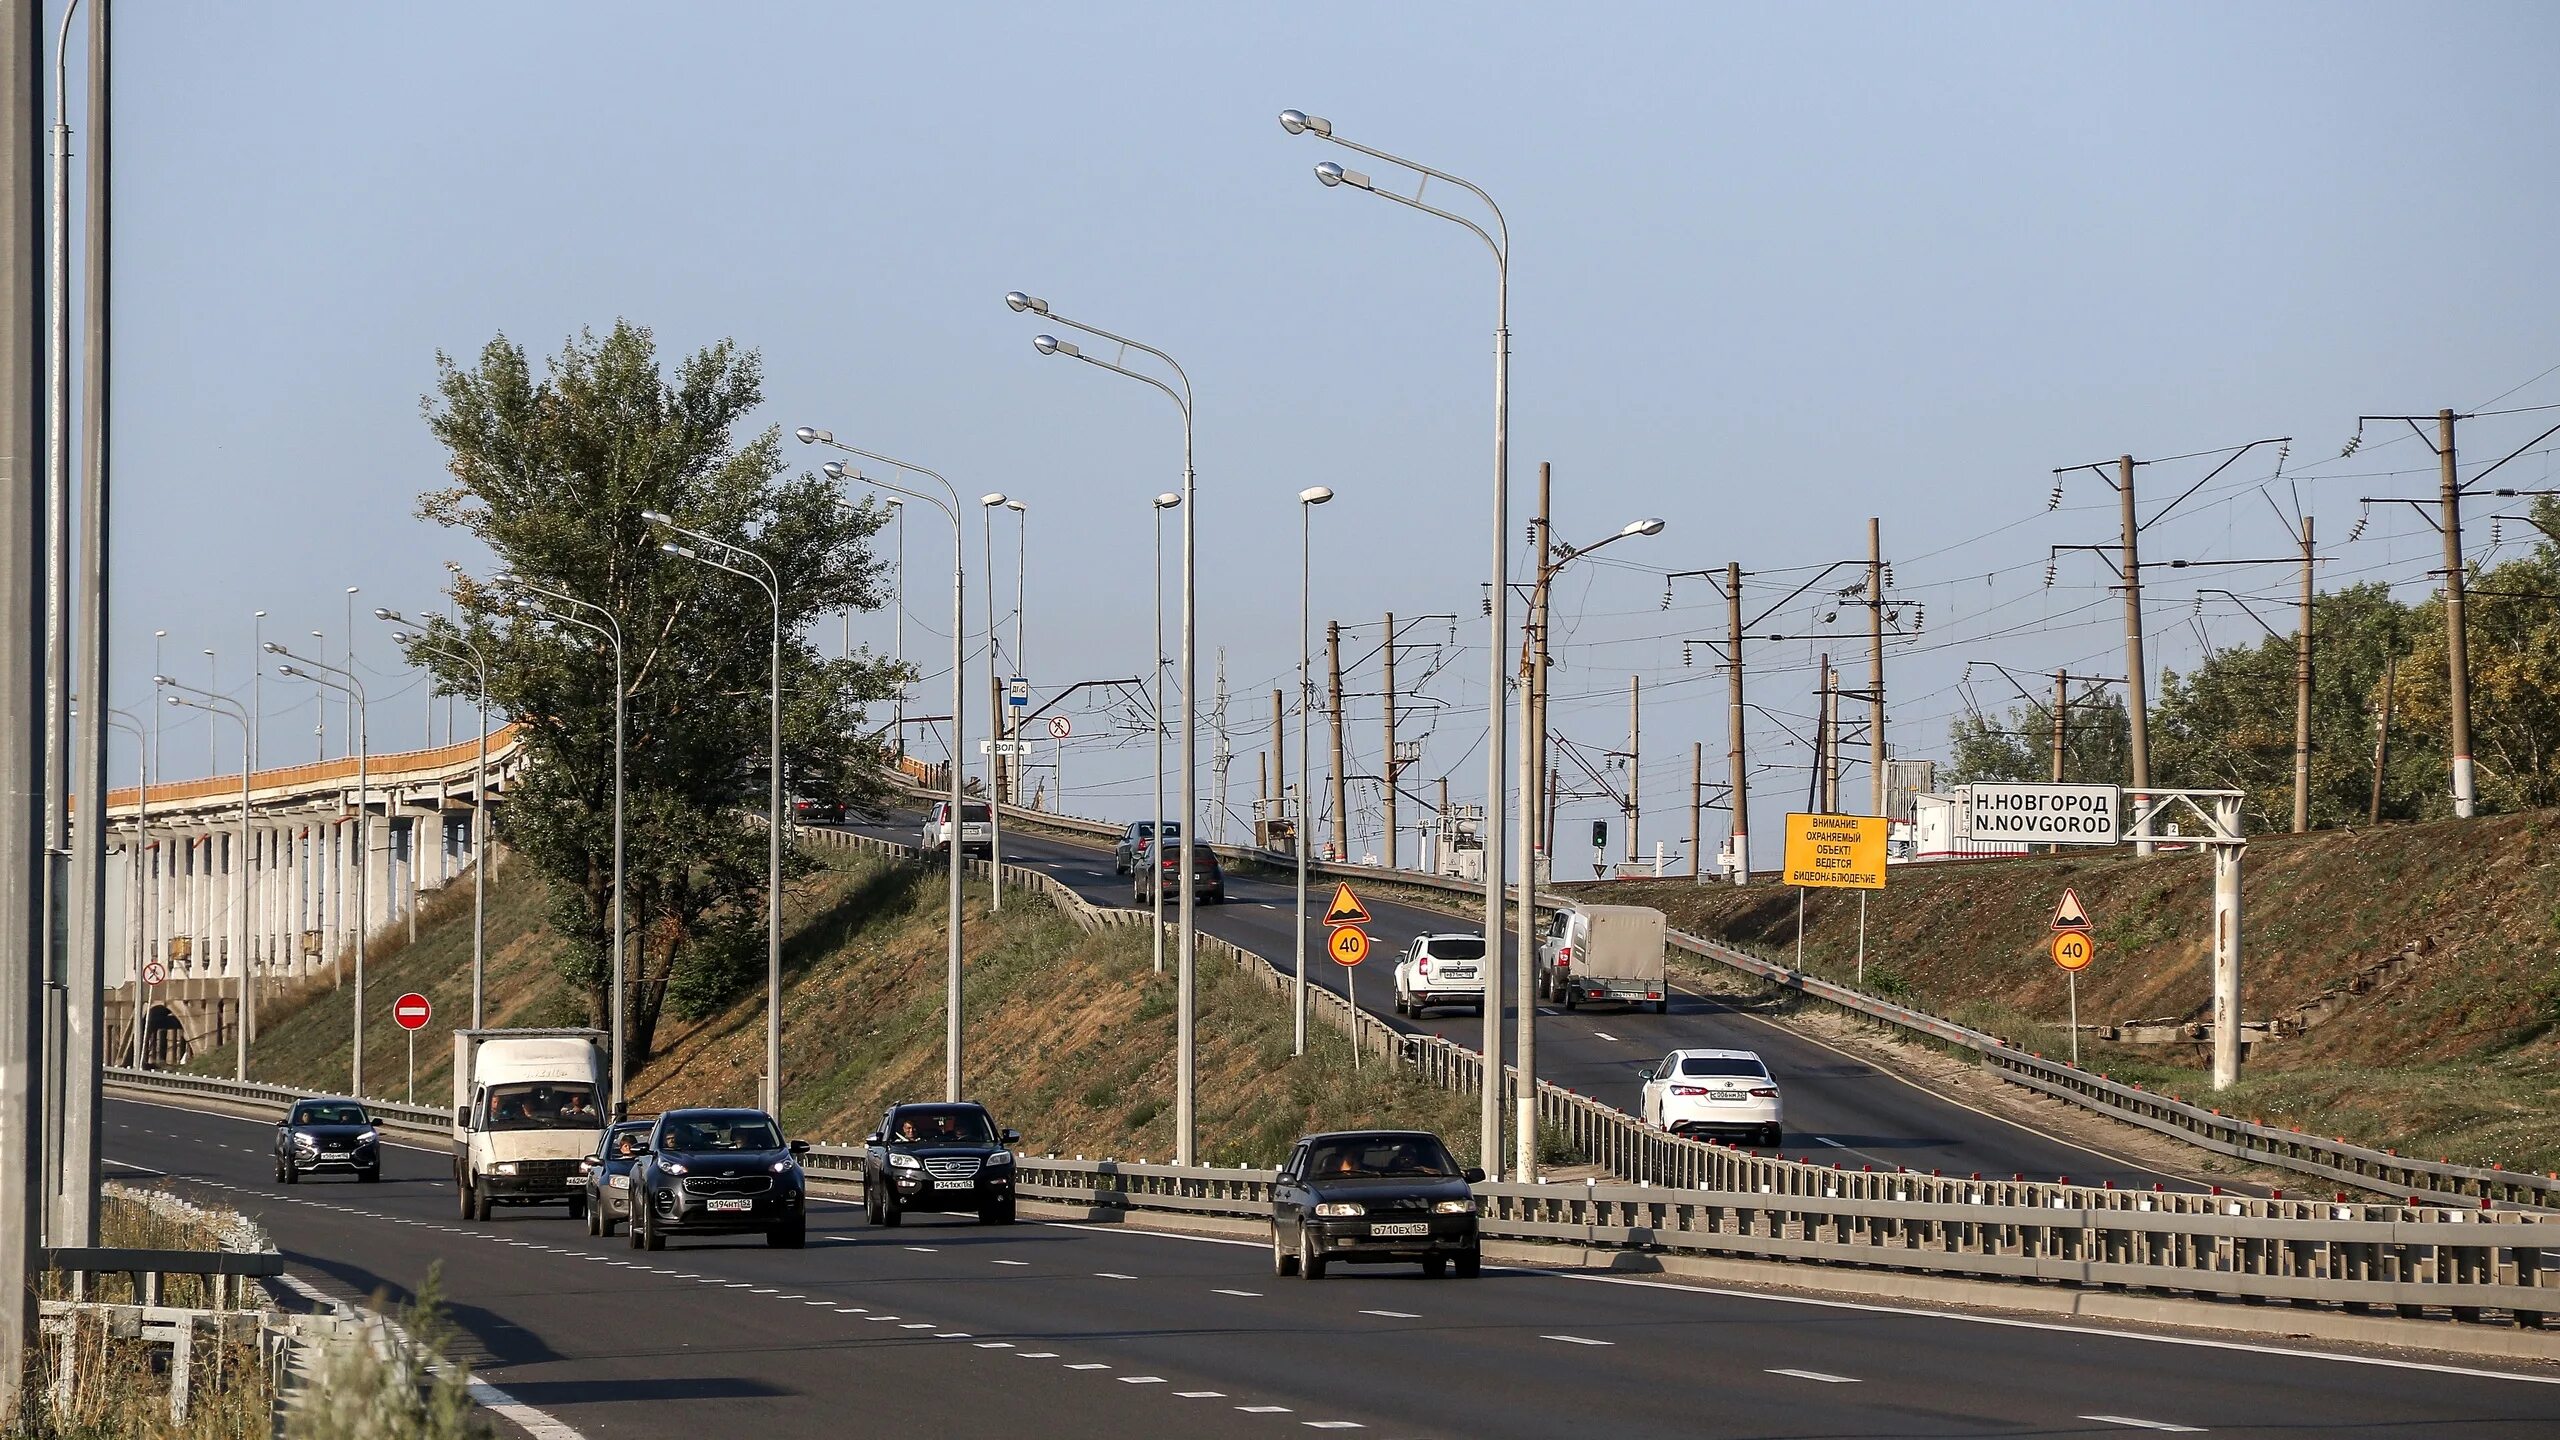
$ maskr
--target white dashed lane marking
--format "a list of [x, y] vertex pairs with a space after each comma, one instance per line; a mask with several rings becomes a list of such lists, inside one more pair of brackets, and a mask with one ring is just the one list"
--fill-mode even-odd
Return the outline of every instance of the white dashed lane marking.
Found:
[[1615, 1342], [1570, 1335], [1555, 1334], [1541, 1336], [1540, 1338], [1558, 1342], [1597, 1347], [1613, 1346]]
[[1401, 1318], [1412, 1319], [1423, 1318], [1413, 1313], [1379, 1309], [1367, 1309], [1358, 1312], [1362, 1314], [1386, 1318]]
[[1263, 1292], [1255, 1292], [1236, 1289], [1221, 1289], [1213, 1289], [1213, 1293], [1244, 1298], [1261, 1298]]
[[2205, 1428], [2132, 1417], [2099, 1414], [2079, 1416], [2080, 1419], [2101, 1423], [2160, 1432], [2179, 1433], [2208, 1433]]
[[1766, 1372], [1771, 1374], [1831, 1384], [1848, 1383], [1859, 1383], [1856, 1378], [1803, 1369], [1773, 1368]]

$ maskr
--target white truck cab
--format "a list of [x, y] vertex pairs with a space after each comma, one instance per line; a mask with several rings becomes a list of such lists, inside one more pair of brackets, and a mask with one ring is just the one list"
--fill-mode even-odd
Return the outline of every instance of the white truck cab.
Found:
[[581, 1161], [596, 1152], [607, 1123], [606, 1034], [590, 1029], [461, 1030], [455, 1031], [454, 1074], [455, 1179], [464, 1217], [486, 1222], [494, 1205], [567, 1204], [572, 1219], [583, 1217], [585, 1198]]

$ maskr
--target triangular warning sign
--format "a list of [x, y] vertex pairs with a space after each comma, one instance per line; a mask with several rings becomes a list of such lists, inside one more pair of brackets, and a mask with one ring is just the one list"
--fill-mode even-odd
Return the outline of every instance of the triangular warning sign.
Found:
[[2050, 923], [2050, 928], [2056, 932], [2078, 931], [2085, 932], [2092, 927], [2086, 911], [2074, 890], [2066, 889], [2064, 896], [2057, 906]]
[[1346, 883], [1338, 883], [1335, 893], [1323, 917], [1324, 924], [1330, 927], [1369, 924], [1372, 917]]

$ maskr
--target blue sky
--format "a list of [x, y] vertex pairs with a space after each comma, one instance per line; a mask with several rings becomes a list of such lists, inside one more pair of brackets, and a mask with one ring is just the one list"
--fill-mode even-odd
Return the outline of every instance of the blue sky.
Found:
[[[1152, 495], [1178, 480], [1179, 432], [1153, 391], [1034, 353], [1004, 291], [1151, 341], [1188, 367], [1198, 389], [1203, 690], [1223, 645], [1234, 695], [1229, 801], [1249, 803], [1274, 685], [1293, 669], [1295, 491], [1330, 484], [1341, 498], [1319, 514], [1315, 615], [1459, 613], [1409, 677], [1438, 659], [1420, 786], [1480, 799], [1492, 276], [1481, 246], [1456, 228], [1309, 176], [1341, 158], [1273, 114], [1290, 105], [1469, 178], [1505, 206], [1513, 261], [1515, 522], [1553, 461], [1560, 535], [1584, 542], [1642, 514], [1671, 522], [1558, 591], [1558, 726], [1594, 749], [1622, 748], [1626, 684], [1647, 683], [1644, 788], [1657, 803], [1687, 788], [1688, 744], [1722, 772], [1722, 685], [1677, 641], [1720, 625], [1720, 604], [1665, 569], [1784, 571], [1863, 553], [1865, 517], [1881, 517], [1899, 588], [1929, 604], [1923, 641], [1889, 659], [1893, 744], [1942, 755], [1968, 658], [2121, 672], [2119, 616], [2087, 558], [2042, 585], [2047, 547], [2112, 539], [2112, 500], [2093, 484], [2044, 515], [2049, 470], [2127, 452], [2158, 457], [2292, 434], [2277, 499], [2343, 536], [2361, 495], [2424, 482], [2372, 476], [2431, 463], [2414, 441], [2336, 457], [2357, 415], [2560, 403], [2553, 324], [2560, 14], [2535, 6], [127, 5], [119, 24], [116, 699], [146, 704], [152, 630], [180, 673], [247, 692], [252, 614], [345, 644], [344, 588], [366, 606], [429, 606], [449, 560], [483, 566], [411, 514], [441, 457], [417, 417], [437, 349], [467, 354], [500, 330], [538, 350], [627, 316], [674, 352], [730, 335], [763, 350], [773, 424], [821, 426], [1030, 504], [1028, 669], [1044, 687], [1143, 670]], [[2145, 541], [2152, 554], [2279, 554], [2273, 449], [2254, 453]], [[1149, 787], [1141, 739], [1092, 711], [1063, 759], [1069, 809], [1133, 817]], [[1802, 764], [1775, 725], [1810, 710], [1809, 643], [1753, 654], [1756, 761]], [[2424, 589], [2431, 531], [2381, 514], [2323, 581], [2382, 576]], [[427, 709], [382, 626], [362, 621], [359, 653], [379, 677], [375, 743], [422, 739]], [[922, 515], [909, 527], [913, 656], [939, 655], [947, 570]], [[2149, 620], [2157, 665], [2190, 663], [2202, 639], [2190, 588], [2163, 584]], [[311, 702], [290, 681], [266, 684], [265, 755], [313, 754]], [[167, 769], [209, 763], [202, 719], [170, 716]], [[2502, 455], [2548, 421], [2472, 422], [2465, 449]], [[1377, 769], [1376, 701], [1354, 702], [1352, 770]], [[1560, 873], [1577, 873], [1591, 801], [1568, 804]], [[2281, 571], [2225, 571], [2203, 582], [2277, 594]], [[1764, 837], [1802, 772], [1762, 780]], [[2227, 605], [2203, 635], [2235, 644], [2256, 628]], [[1653, 809], [1643, 840], [1683, 841], [1685, 816]], [[2143, 476], [2166, 499], [2212, 460]], [[886, 617], [857, 622], [863, 642], [888, 649]]]

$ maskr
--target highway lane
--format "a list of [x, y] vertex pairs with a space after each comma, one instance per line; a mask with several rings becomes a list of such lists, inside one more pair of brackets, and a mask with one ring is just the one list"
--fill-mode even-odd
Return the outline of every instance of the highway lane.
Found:
[[682, 1239], [656, 1255], [589, 1238], [557, 1211], [508, 1211], [484, 1227], [458, 1220], [442, 1156], [394, 1150], [381, 1186], [312, 1181], [287, 1189], [268, 1179], [264, 1123], [117, 1101], [109, 1106], [108, 1154], [125, 1174], [157, 1170], [259, 1218], [285, 1251], [290, 1271], [340, 1295], [406, 1289], [435, 1261], [481, 1375], [592, 1437], [815, 1436], [886, 1429], [938, 1435], [996, 1428], [1045, 1436], [1260, 1435], [1338, 1428], [1379, 1436], [2104, 1436], [2182, 1425], [2221, 1435], [2435, 1436], [2549, 1433], [2560, 1424], [2560, 1385], [2529, 1377], [2036, 1323], [1497, 1269], [1479, 1281], [1425, 1280], [1406, 1267], [1340, 1271], [1319, 1282], [1272, 1278], [1265, 1246], [1056, 1223], [997, 1228], [919, 1219], [890, 1231], [861, 1225], [856, 1207], [821, 1207], [807, 1252]]
[[[1721, 1000], [1674, 989], [1670, 1014], [1625, 1010], [1538, 1011], [1540, 1077], [1633, 1114], [1641, 1103], [1640, 1070], [1674, 1048], [1737, 1048], [1759, 1052], [1782, 1083], [1789, 1136], [1780, 1154], [1830, 1163], [2004, 1179], [2013, 1175], [2140, 1188], [2202, 1189], [2196, 1182], [2074, 1144], [1981, 1111]], [[1413, 1022], [1393, 1015], [1392, 959], [1414, 935], [1476, 928], [1446, 913], [1364, 896], [1374, 949], [1355, 987], [1361, 1007], [1403, 1030], [1426, 1030], [1470, 1048], [1480, 1048], [1482, 1021], [1471, 1013], [1439, 1009]], [[1201, 929], [1290, 967], [1294, 934], [1294, 884], [1235, 872], [1227, 875], [1228, 904], [1197, 907]], [[1096, 904], [1131, 905], [1129, 878], [1115, 874], [1108, 849], [1042, 834], [1009, 829], [1003, 836], [1006, 860], [1052, 874]], [[1320, 931], [1310, 936], [1309, 983], [1344, 994], [1346, 976], [1324, 956]], [[915, 844], [920, 816], [844, 827], [879, 838]], [[1320, 915], [1332, 883], [1310, 881], [1310, 916]], [[1505, 939], [1506, 975], [1516, 973], [1517, 948]], [[1506, 1038], [1518, 997], [1506, 1006]]]

